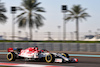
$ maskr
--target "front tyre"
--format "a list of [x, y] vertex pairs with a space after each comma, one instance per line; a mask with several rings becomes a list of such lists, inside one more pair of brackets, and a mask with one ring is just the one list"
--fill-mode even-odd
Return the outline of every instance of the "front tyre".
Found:
[[13, 52], [9, 52], [7, 55], [7, 60], [10, 61], [15, 61], [16, 57], [16, 54]]
[[55, 60], [55, 56], [52, 54], [48, 54], [48, 56], [47, 54], [45, 58], [46, 62], [51, 63], [53, 63]]
[[69, 55], [66, 53], [62, 53], [62, 56], [69, 58]]

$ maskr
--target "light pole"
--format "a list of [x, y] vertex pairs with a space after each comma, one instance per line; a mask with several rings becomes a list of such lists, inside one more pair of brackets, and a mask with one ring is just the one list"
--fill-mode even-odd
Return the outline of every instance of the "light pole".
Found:
[[18, 31], [18, 36], [19, 34], [18, 38], [22, 37], [21, 36], [21, 31]]
[[90, 36], [92, 32], [91, 30], [88, 31], [89, 33]]
[[97, 32], [95, 32], [95, 36], [97, 37], [98, 40], [98, 36], [99, 36]]
[[58, 40], [60, 40], [60, 35], [61, 37], [60, 30], [61, 26], [58, 26]]
[[29, 39], [28, 34], [28, 32], [25, 32], [25, 36], [27, 39], [28, 40]]
[[38, 40], [38, 31], [35, 31], [35, 40]]
[[71, 40], [75, 39], [73, 37], [73, 32], [70, 32], [71, 38]]
[[63, 17], [64, 22], [63, 23], [63, 40], [67, 39], [66, 38], [66, 19], [65, 21], [67, 9], [67, 5], [62, 5], [62, 9]]
[[3, 32], [4, 39], [6, 39], [6, 32]]
[[47, 32], [48, 34], [48, 40], [53, 40], [51, 36], [51, 32]]
[[[77, 31], [74, 31], [75, 34], [76, 35]], [[77, 39], [77, 35], [76, 37], [75, 35], [75, 40]]]
[[16, 8], [17, 7], [13, 6], [11, 7], [12, 19], [12, 40], [14, 40], [15, 36], [15, 23], [14, 25], [15, 21], [14, 23], [15, 18]]
[[97, 30], [99, 35], [100, 29], [98, 28]]

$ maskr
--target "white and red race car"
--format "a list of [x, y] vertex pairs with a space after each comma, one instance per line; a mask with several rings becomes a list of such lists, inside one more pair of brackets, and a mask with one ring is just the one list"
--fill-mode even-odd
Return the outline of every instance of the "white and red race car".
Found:
[[30, 47], [28, 48], [23, 50], [19, 48], [16, 49], [12, 48], [8, 48], [8, 52], [9, 52], [7, 55], [7, 59], [10, 61], [15, 61], [17, 59], [24, 59], [28, 61], [30, 60], [34, 60], [45, 61], [49, 63], [56, 62], [61, 62], [59, 63], [64, 62], [78, 62], [78, 60], [79, 59], [75, 58], [70, 59], [68, 54], [66, 53], [51, 53], [48, 51], [44, 49], [40, 50], [38, 50], [38, 47]]

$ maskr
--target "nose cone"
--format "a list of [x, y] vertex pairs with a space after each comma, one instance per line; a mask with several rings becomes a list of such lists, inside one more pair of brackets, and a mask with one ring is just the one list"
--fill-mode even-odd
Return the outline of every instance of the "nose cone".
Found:
[[78, 62], [78, 59], [76, 58], [74, 58], [70, 61], [74, 62]]
[[75, 62], [78, 62], [78, 59], [76, 58], [74, 58]]

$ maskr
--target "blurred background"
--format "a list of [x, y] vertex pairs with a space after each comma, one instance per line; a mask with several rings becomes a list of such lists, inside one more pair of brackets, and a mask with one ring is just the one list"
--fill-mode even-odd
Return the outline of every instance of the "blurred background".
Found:
[[[45, 0], [30, 0], [32, 4], [39, 3], [38, 7], [42, 7], [42, 12], [34, 11], [34, 9], [32, 14], [35, 14], [42, 15], [45, 19], [39, 21], [43, 22], [38, 25], [34, 24], [34, 25], [31, 30], [31, 32], [29, 28], [31, 27], [27, 26], [30, 24], [26, 24], [26, 26], [24, 26], [22, 25], [23, 28], [21, 28], [21, 27], [18, 20], [18, 16], [22, 14], [20, 13], [23, 13], [23, 9], [26, 13], [30, 12], [26, 9], [24, 8], [26, 7], [21, 4], [24, 3], [25, 0], [15, 0], [15, 4], [13, 1], [14, 0], [0, 0], [0, 4], [1, 10], [0, 8], [1, 13], [5, 16], [5, 20], [4, 21], [0, 20], [0, 40], [65, 40], [70, 41], [68, 40], [74, 41], [78, 40], [83, 41], [100, 41], [100, 22], [99, 18], [100, 14], [99, 2], [100, 2], [99, 0], [93, 0], [89, 1], [85, 0], [76, 0], [78, 1], [72, 0], [61, 0], [63, 1], [54, 0], [56, 1], [52, 0], [49, 1]], [[79, 22], [79, 26], [77, 26], [76, 21], [77, 20], [69, 21], [68, 17], [70, 13], [71, 10], [72, 12], [72, 8], [76, 7], [74, 6], [78, 6], [79, 8], [85, 10], [83, 11], [85, 14], [87, 13], [86, 17], [83, 17], [82, 18], [83, 20], [80, 19]], [[63, 9], [62, 5], [64, 5], [66, 9]], [[24, 15], [24, 17], [27, 17], [29, 15]], [[90, 16], [88, 19], [87, 16], [91, 15]], [[33, 16], [32, 18], [33, 20], [35, 16]], [[62, 11], [65, 10], [65, 13]], [[24, 21], [25, 23], [25, 18]], [[65, 25], [66, 27], [63, 26]], [[77, 28], [78, 27], [78, 31]]]
[[[33, 32], [33, 39], [32, 40], [56, 40], [54, 41], [59, 40], [63, 40], [63, 32], [40, 32], [37, 31]], [[15, 40], [30, 40], [29, 37], [30, 39], [29, 33], [28, 32], [24, 32], [18, 31], [19, 32], [15, 32], [15, 37], [14, 35], [13, 37], [11, 32], [0, 32], [0, 40], [12, 40], [12, 36], [13, 38], [14, 36]], [[90, 31], [88, 32], [80, 32], [79, 35], [80, 33], [79, 40], [82, 41], [100, 41], [100, 32], [98, 31], [99, 32], [94, 32]], [[67, 32], [66, 35], [66, 39], [64, 40], [71, 41], [69, 40], [73, 41], [76, 41], [76, 32]]]

